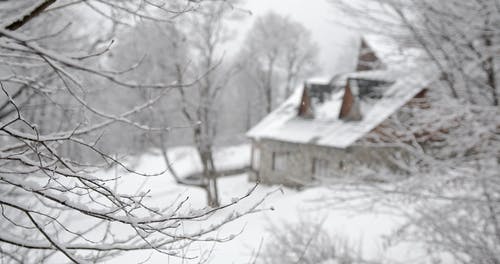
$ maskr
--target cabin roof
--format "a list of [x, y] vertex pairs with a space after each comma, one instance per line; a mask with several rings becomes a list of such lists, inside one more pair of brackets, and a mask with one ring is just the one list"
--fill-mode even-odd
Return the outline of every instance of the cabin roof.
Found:
[[434, 80], [431, 73], [420, 74], [413, 71], [399, 72], [382, 71], [376, 70], [351, 73], [338, 76], [330, 81], [353, 78], [386, 81], [392, 81], [382, 92], [381, 97], [361, 106], [362, 119], [358, 121], [345, 121], [338, 118], [345, 89], [336, 90], [321, 104], [315, 107], [315, 118], [304, 118], [298, 116], [298, 109], [301, 104], [305, 86], [298, 87], [290, 97], [280, 106], [268, 115], [247, 133], [248, 137], [255, 139], [271, 139], [296, 143], [311, 144], [339, 148], [346, 148], [368, 133], [385, 120], [420, 92]]

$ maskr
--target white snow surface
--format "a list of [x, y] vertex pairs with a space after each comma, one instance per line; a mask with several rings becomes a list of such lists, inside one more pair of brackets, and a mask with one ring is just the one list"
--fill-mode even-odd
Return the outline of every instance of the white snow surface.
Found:
[[315, 118], [319, 120], [327, 120], [336, 119], [339, 115], [345, 90], [341, 90], [332, 94], [331, 98], [330, 98], [323, 103], [321, 104], [317, 104], [317, 105], [314, 109]]
[[[205, 242], [195, 243], [183, 252], [190, 256], [198, 256], [205, 250], [213, 249], [207, 263], [221, 264], [248, 263], [261, 243], [265, 246], [269, 238], [271, 224], [311, 222], [316, 223], [323, 222], [325, 230], [334, 238], [347, 242], [362, 252], [364, 258], [381, 260], [385, 263], [389, 263], [393, 260], [405, 260], [425, 253], [414, 245], [385, 249], [385, 238], [404, 221], [389, 210], [385, 213], [365, 209], [361, 211], [348, 203], [344, 204], [343, 209], [334, 208], [327, 203], [334, 198], [356, 195], [348, 191], [334, 191], [326, 187], [316, 187], [299, 191], [278, 186], [259, 186], [252, 194], [235, 206], [219, 212], [204, 222], [198, 222], [179, 227], [179, 234], [193, 232], [202, 225], [217, 222], [234, 212], [240, 212], [268, 195], [261, 207], [264, 211], [245, 216], [224, 226], [212, 237], [225, 237], [236, 235], [229, 242], [219, 243]], [[193, 211], [199, 210], [205, 207], [205, 194], [201, 189], [177, 185], [167, 173], [157, 177], [141, 177], [119, 171], [115, 172], [122, 176], [118, 183], [118, 192], [135, 194], [136, 192], [150, 190], [149, 205], [164, 207], [174, 202], [189, 197], [187, 205]], [[189, 260], [172, 257], [152, 251], [129, 252], [109, 260], [107, 263], [125, 264], [132, 263], [198, 263], [198, 260]], [[222, 203], [228, 203], [243, 195], [255, 185], [248, 181], [246, 174], [222, 178], [218, 181]], [[147, 154], [137, 159], [138, 165], [136, 169], [142, 172], [153, 173], [166, 169], [161, 155]], [[246, 158], [245, 147], [234, 147], [232, 155], [240, 157], [233, 160]], [[191, 170], [189, 162], [177, 164], [179, 170]], [[176, 156], [185, 153], [176, 149]], [[108, 174], [114, 171], [102, 172]], [[271, 206], [275, 210], [268, 210]]]
[[[217, 148], [214, 151], [214, 160], [216, 169], [220, 171], [235, 170], [245, 168], [250, 166], [250, 158], [251, 146], [248, 144], [242, 144], [233, 146]], [[195, 148], [191, 146], [183, 146], [179, 147], [176, 147], [169, 149], [168, 154], [171, 164], [179, 177], [187, 177], [196, 174], [202, 173], [202, 166], [200, 157], [198, 156]]]

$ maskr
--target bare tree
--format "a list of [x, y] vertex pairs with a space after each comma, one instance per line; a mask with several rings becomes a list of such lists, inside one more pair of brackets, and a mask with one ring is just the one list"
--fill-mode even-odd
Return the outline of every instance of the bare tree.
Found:
[[299, 80], [317, 69], [316, 59], [318, 48], [316, 44], [312, 41], [311, 32], [301, 24], [286, 17], [273, 13], [269, 13], [261, 17], [257, 18], [253, 26], [248, 33], [246, 41], [246, 47], [242, 52], [242, 57], [246, 59], [246, 71], [265, 98], [265, 112], [270, 113], [276, 102], [276, 98], [283, 97], [285, 98], [291, 94], [292, 90]]
[[[96, 176], [95, 172], [113, 164], [138, 177], [147, 177], [161, 174], [147, 174], [136, 171], [117, 158], [114, 153], [105, 152], [100, 147], [100, 139], [104, 130], [116, 124], [126, 125], [140, 130], [162, 132], [169, 128], [145, 123], [134, 117], [155, 105], [171, 90], [184, 88], [198, 82], [198, 78], [180, 83], [174, 81], [162, 80], [150, 83], [124, 78], [122, 74], [134, 68], [123, 69], [107, 68], [99, 58], [111, 49], [106, 37], [91, 33], [76, 42], [85, 45], [72, 48], [63, 45], [68, 27], [63, 25], [62, 17], [73, 21], [77, 16], [63, 16], [71, 9], [87, 8], [108, 21], [119, 24], [129, 24], [136, 18], [166, 22], [194, 9], [198, 4], [188, 1], [180, 5], [172, 5], [171, 1], [65, 1], [45, 0], [41, 1], [8, 1], [1, 4], [10, 14], [0, 25], [0, 110], [0, 224], [2, 231], [0, 235], [0, 253], [2, 260], [11, 263], [31, 263], [52, 262], [54, 257], [64, 257], [71, 263], [100, 262], [121, 252], [139, 250], [154, 250], [159, 253], [182, 258], [181, 250], [196, 241], [221, 241], [225, 239], [204, 237], [229, 222], [257, 208], [253, 207], [246, 211], [203, 226], [189, 233], [179, 232], [178, 228], [185, 223], [204, 221], [216, 211], [234, 204], [237, 200], [223, 206], [195, 211], [186, 210], [186, 201], [168, 201], [162, 209], [148, 206], [148, 191], [132, 194], [119, 192], [115, 188], [116, 175]], [[96, 104], [88, 97], [96, 80], [128, 90], [155, 90], [154, 94], [126, 110], [116, 113]], [[75, 113], [59, 120], [61, 126], [46, 113], [36, 118], [26, 117], [30, 106], [36, 110], [37, 105], [28, 104], [33, 95], [44, 99], [42, 111], [50, 110], [53, 118], [64, 117], [73, 108]], [[79, 159], [65, 154], [62, 150], [69, 146], [86, 157]], [[46, 19], [51, 13], [56, 19], [55, 25]], [[88, 36], [93, 37], [95, 41], [85, 42]], [[80, 25], [79, 32], [87, 27]], [[82, 224], [70, 224], [77, 220]], [[100, 24], [102, 30], [107, 24]]]
[[433, 92], [425, 99], [418, 99], [412, 107], [407, 107], [402, 115], [394, 116], [361, 144], [370, 144], [374, 146], [399, 148], [409, 155], [394, 156], [394, 162], [411, 177], [394, 177], [390, 185], [376, 185], [362, 188], [369, 201], [386, 202], [404, 215], [408, 221], [395, 234], [393, 241], [418, 241], [426, 243], [431, 253], [435, 253], [437, 258], [444, 253], [453, 256], [456, 263], [498, 263], [500, 248], [498, 248], [499, 206], [497, 194], [500, 189], [498, 178], [498, 153], [500, 146], [498, 110], [491, 106], [464, 105], [462, 101], [451, 99], [444, 91], [440, 97]]
[[[203, 4], [187, 18], [188, 30], [178, 30], [179, 34], [184, 35], [179, 39], [187, 39], [183, 46], [188, 48], [188, 57], [178, 57], [175, 64], [176, 70], [177, 82], [184, 85], [186, 77], [193, 76], [201, 76], [198, 82], [190, 87], [180, 87], [178, 91], [181, 98], [180, 111], [192, 129], [193, 141], [202, 164], [203, 169], [200, 182], [195, 183], [180, 179], [172, 168], [172, 172], [178, 182], [204, 189], [206, 193], [208, 206], [217, 207], [220, 202], [217, 184], [217, 170], [214, 159], [214, 146], [217, 133], [218, 112], [220, 108], [220, 95], [230, 81], [241, 68], [237, 66], [224, 64], [224, 44], [232, 37], [227, 26], [227, 20], [236, 19], [241, 15], [234, 7], [242, 1], [223, 1]], [[164, 155], [168, 164], [168, 157], [166, 151]], [[184, 48], [176, 42], [175, 47]], [[195, 62], [191, 57], [198, 58]]]
[[[116, 34], [117, 42], [104, 60], [114, 68], [119, 68], [125, 65], [138, 65], [123, 75], [128, 80], [139, 80], [146, 83], [163, 82], [170, 82], [177, 79], [176, 63], [180, 58], [188, 58], [186, 40], [176, 27], [183, 22], [177, 19], [173, 22], [145, 20], [138, 21], [134, 26], [118, 25]], [[181, 100], [180, 96], [175, 91], [171, 91], [168, 95], [163, 97], [154, 105], [134, 116], [134, 120], [150, 126], [176, 127], [180, 129], [169, 129], [169, 138], [176, 140], [170, 144], [186, 144], [190, 142], [189, 128], [185, 129], [179, 128], [186, 126], [182, 113], [180, 113], [178, 105]], [[160, 138], [157, 131], [140, 130], [122, 125], [118, 125], [108, 129], [104, 138], [108, 149], [125, 148], [132, 153], [158, 147], [161, 143]], [[101, 83], [95, 85], [100, 88], [91, 99], [109, 107], [106, 108], [111, 111], [123, 111], [135, 106], [137, 101], [147, 101], [157, 96], [163, 91], [156, 89], [135, 89], [124, 94], [120, 92], [124, 89], [118, 85], [105, 85]], [[105, 102], [110, 97], [118, 99], [113, 102]], [[129, 141], [133, 144], [123, 144], [122, 141]], [[121, 57], [120, 54], [127, 54]]]
[[[406, 106], [401, 114], [393, 116], [360, 144], [401, 149], [404, 155], [395, 155], [393, 160], [405, 172], [404, 177], [393, 177], [391, 184], [370, 186], [355, 184], [348, 188], [363, 189], [365, 201], [380, 202], [400, 200], [396, 203], [388, 202], [391, 206], [395, 206], [409, 221], [393, 236], [395, 241], [407, 240], [424, 242], [428, 247], [429, 252], [439, 259], [443, 253], [452, 256], [456, 263], [499, 263], [500, 255], [498, 229], [500, 231], [498, 194], [500, 190], [498, 179], [500, 168], [498, 156], [500, 143], [497, 72], [498, 48], [498, 1], [481, 0], [468, 2], [454, 1], [405, 1], [377, 0], [362, 4], [340, 0], [332, 4], [344, 10], [357, 23], [351, 25], [361, 30], [386, 36], [398, 43], [402, 48], [416, 50], [418, 62], [426, 65], [413, 69], [422, 74], [428, 66], [436, 70], [440, 78], [430, 85], [426, 94]], [[371, 176], [381, 173], [371, 171]]]
[[364, 5], [354, 2], [342, 1], [332, 2], [335, 6], [344, 10], [347, 14], [354, 15], [356, 25], [351, 25], [370, 32], [388, 36], [403, 46], [409, 48], [416, 48], [424, 53], [426, 59], [437, 67], [441, 74], [453, 97], [465, 99], [472, 103], [498, 105], [498, 78], [497, 74], [498, 54], [498, 26], [500, 22], [498, 14], [500, 8], [497, 2], [493, 0], [481, 0], [464, 3], [460, 1], [436, 1], [432, 0], [420, 1], [373, 0]]

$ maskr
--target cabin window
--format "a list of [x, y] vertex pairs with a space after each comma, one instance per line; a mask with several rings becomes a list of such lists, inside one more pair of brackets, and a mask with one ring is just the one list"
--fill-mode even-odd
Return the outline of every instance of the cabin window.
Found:
[[287, 152], [273, 152], [272, 161], [272, 169], [275, 171], [285, 171], [287, 167], [288, 157], [289, 159], [289, 153]]
[[340, 170], [344, 170], [345, 168], [344, 161], [342, 160], [340, 160], [339, 164], [339, 168]]
[[331, 173], [330, 167], [329, 165], [329, 161], [324, 159], [320, 159], [314, 158], [313, 163], [313, 174], [314, 178], [318, 179], [320, 178], [324, 178], [328, 177]]

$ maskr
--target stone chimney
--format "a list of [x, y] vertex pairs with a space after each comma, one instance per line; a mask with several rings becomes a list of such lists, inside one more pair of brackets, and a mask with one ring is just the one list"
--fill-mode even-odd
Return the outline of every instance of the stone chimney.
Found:
[[354, 88], [357, 88], [353, 80], [348, 79], [346, 84], [344, 96], [342, 102], [341, 110], [339, 115], [339, 119], [346, 121], [361, 121], [362, 117], [359, 100], [357, 95], [358, 91]]

